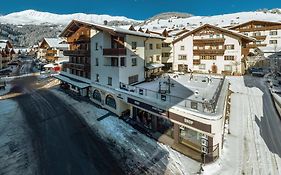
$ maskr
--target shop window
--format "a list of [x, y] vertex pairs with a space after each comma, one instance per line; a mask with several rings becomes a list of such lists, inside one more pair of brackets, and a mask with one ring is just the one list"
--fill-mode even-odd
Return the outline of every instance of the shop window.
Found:
[[152, 129], [152, 119], [153, 115], [147, 112], [137, 108], [133, 108], [134, 114], [135, 112], [135, 117], [134, 117], [136, 121], [137, 122], [145, 127], [145, 128]]
[[157, 131], [170, 137], [173, 138], [174, 128], [174, 124], [170, 121], [166, 119], [159, 117], [157, 117]]
[[116, 102], [113, 96], [109, 95], [107, 96], [105, 102], [106, 100], [106, 105], [107, 105], [115, 109], [116, 109]]
[[198, 149], [201, 149], [201, 134], [198, 132], [190, 129], [183, 126], [180, 126], [180, 141], [181, 143], [189, 146], [189, 145], [194, 147]]
[[98, 90], [94, 90], [93, 95], [93, 99], [97, 100], [97, 101], [101, 102], [101, 95], [99, 91]]

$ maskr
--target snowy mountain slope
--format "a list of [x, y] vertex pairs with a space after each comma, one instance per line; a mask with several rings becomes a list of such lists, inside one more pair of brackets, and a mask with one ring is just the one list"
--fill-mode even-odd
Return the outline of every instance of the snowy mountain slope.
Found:
[[200, 26], [202, 24], [208, 23], [214, 25], [221, 26], [227, 26], [240, 24], [246, 22], [250, 20], [263, 20], [277, 22], [281, 22], [281, 14], [276, 14], [268, 12], [240, 12], [238, 13], [229, 14], [210, 16], [194, 16], [187, 18], [179, 18], [173, 17], [169, 19], [164, 20], [160, 19], [157, 19], [143, 25], [140, 27], [151, 29], [168, 28], [179, 27], [183, 27], [192, 28]]
[[93, 14], [86, 14], [82, 13], [68, 14], [63, 15], [50, 13], [48, 12], [41, 12], [33, 10], [24, 10], [26, 11], [17, 12], [9, 14], [4, 16], [0, 16], [0, 23], [14, 24], [17, 25], [28, 25], [32, 24], [35, 25], [46, 24], [65, 25], [69, 23], [72, 19], [76, 19], [78, 20], [80, 19], [84, 21], [91, 22], [102, 23], [105, 21], [103, 20], [112, 21], [121, 21], [134, 22], [138, 22], [138, 21], [124, 17], [120, 16], [99, 15]]

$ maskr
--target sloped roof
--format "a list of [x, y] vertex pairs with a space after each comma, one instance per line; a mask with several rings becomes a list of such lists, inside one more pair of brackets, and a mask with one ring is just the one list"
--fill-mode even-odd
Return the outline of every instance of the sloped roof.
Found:
[[118, 33], [123, 34], [138, 36], [150, 38], [166, 39], [165, 38], [158, 35], [153, 34], [149, 34], [137, 31], [134, 31], [118, 27], [112, 27], [104, 25], [93, 23], [85, 22], [76, 20], [72, 20], [69, 24], [60, 35], [60, 37], [68, 37], [75, 33], [81, 26], [88, 26], [88, 27], [103, 31], [106, 31], [114, 35]]
[[173, 43], [175, 43], [187, 37], [188, 36], [197, 32], [204, 29], [205, 28], [212, 28], [216, 30], [223, 32], [221, 33], [226, 33], [230, 35], [238, 37], [245, 40], [246, 41], [250, 42], [255, 41], [255, 39], [244, 35], [239, 33], [238, 32], [225, 29], [215, 26], [209, 24], [205, 24], [191, 31], [187, 31], [186, 34], [184, 34], [178, 38], [173, 41]]
[[[65, 40], [61, 38], [45, 38], [42, 40], [46, 40], [44, 41], [50, 46], [48, 47], [55, 48], [68, 48], [69, 46], [68, 44], [62, 43], [66, 41]], [[41, 45], [43, 42], [39, 45], [41, 46]]]
[[231, 29], [235, 29], [242, 26], [253, 23], [265, 24], [274, 25], [280, 25], [281, 27], [281, 23], [279, 22], [264, 21], [256, 20], [250, 20], [252, 21], [248, 21], [244, 23], [242, 23], [228, 28]]

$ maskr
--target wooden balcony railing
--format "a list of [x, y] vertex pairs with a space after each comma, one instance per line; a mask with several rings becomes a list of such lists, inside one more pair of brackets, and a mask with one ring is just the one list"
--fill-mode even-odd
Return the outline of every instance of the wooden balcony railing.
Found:
[[103, 49], [103, 55], [114, 56], [121, 56], [126, 55], [126, 48], [105, 48], [107, 49]]
[[65, 50], [64, 52], [63, 50], [63, 54], [66, 56], [90, 56], [90, 51], [88, 50]]
[[216, 55], [224, 55], [225, 49], [212, 49], [214, 50], [210, 49], [204, 49], [200, 50], [193, 50], [193, 54], [196, 55], [211, 55], [209, 56]]
[[266, 44], [247, 44], [247, 48], [253, 48], [262, 47], [266, 47]]
[[215, 45], [213, 44], [219, 45], [223, 45], [225, 41], [225, 38], [211, 38], [207, 39], [195, 39], [194, 38], [193, 43], [196, 47], [196, 45], [206, 45], [210, 44]]
[[253, 36], [255, 39], [260, 40], [265, 40], [266, 38], [266, 36]]

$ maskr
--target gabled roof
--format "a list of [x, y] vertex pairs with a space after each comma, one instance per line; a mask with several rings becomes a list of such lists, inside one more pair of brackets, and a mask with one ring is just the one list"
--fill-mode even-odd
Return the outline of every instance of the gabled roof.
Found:
[[215, 26], [209, 24], [205, 24], [191, 31], [187, 32], [183, 35], [173, 41], [173, 43], [175, 43], [193, 34], [206, 28], [211, 28], [215, 30], [219, 31], [223, 33], [229, 34], [230, 35], [235, 36], [249, 42], [255, 41], [255, 39], [244, 35], [234, 31], [232, 31], [225, 29]]
[[0, 48], [2, 48], [2, 49], [7, 47], [8, 48], [12, 48], [13, 47], [10, 41], [8, 40], [0, 40]]
[[69, 45], [64, 43], [65, 40], [61, 38], [44, 38], [39, 47], [41, 47], [41, 46], [44, 42], [44, 41], [48, 44], [50, 48], [68, 48]]
[[158, 35], [150, 34], [137, 31], [134, 31], [125, 29], [118, 27], [112, 27], [104, 25], [93, 23], [85, 22], [76, 20], [72, 20], [69, 24], [60, 35], [60, 37], [68, 37], [75, 33], [81, 26], [82, 28], [82, 26], [91, 28], [102, 31], [105, 31], [113, 35], [119, 34], [123, 34], [130, 35], [139, 36], [148, 38], [152, 38], [165, 39], [165, 38]]
[[233, 29], [232, 30], [237, 28], [243, 26], [254, 23], [262, 24], [266, 24], [270, 26], [280, 25], [281, 27], [281, 23], [279, 22], [264, 21], [256, 20], [252, 20], [250, 21], [236, 25], [236, 26], [229, 27], [229, 29]]

